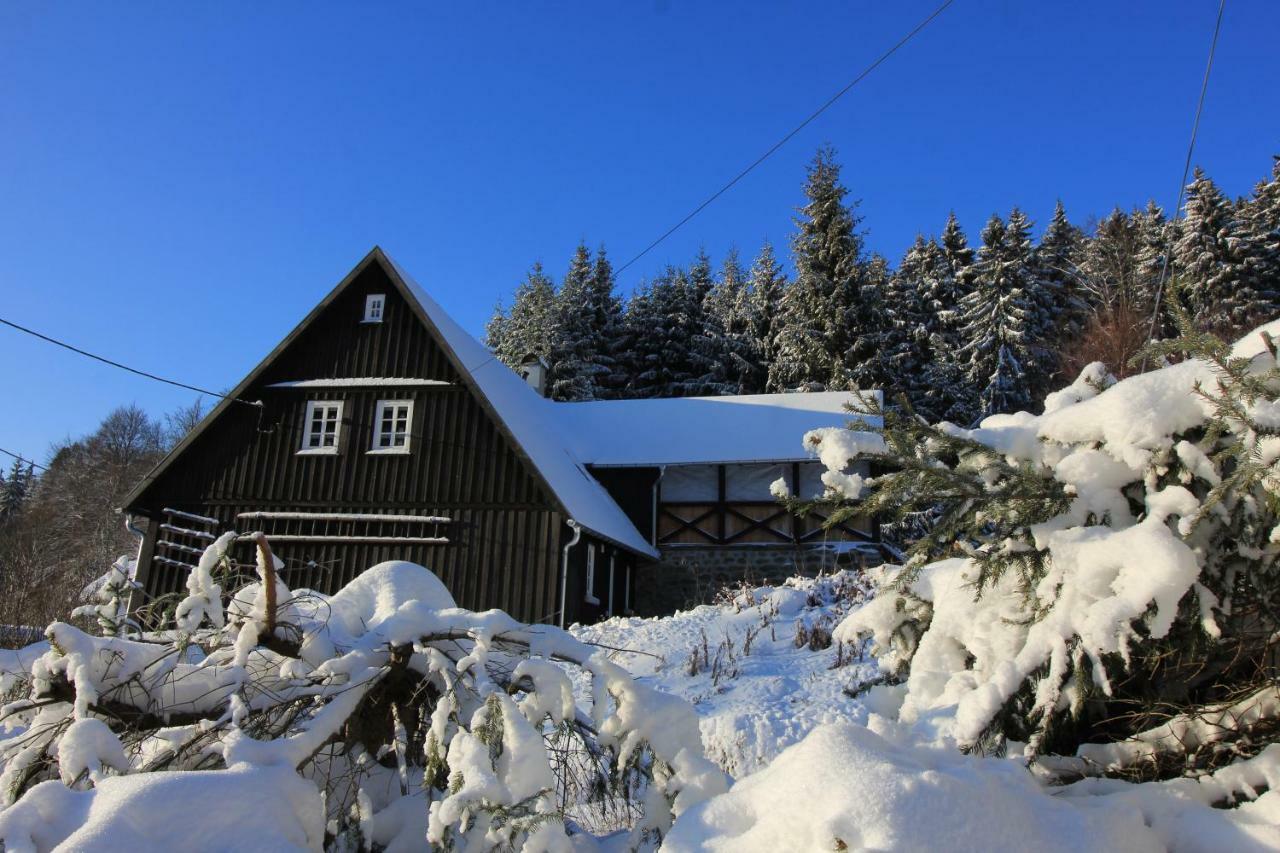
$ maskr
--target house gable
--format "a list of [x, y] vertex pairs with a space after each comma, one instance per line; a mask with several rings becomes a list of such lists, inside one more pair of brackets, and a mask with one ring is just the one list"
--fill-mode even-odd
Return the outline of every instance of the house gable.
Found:
[[[547, 402], [463, 330], [376, 246], [366, 257], [211, 413], [144, 479], [124, 503], [128, 510], [153, 514], [191, 475], [171, 472], [192, 446], [201, 444], [208, 459], [195, 465], [233, 467], [244, 477], [257, 476], [275, 484], [281, 476], [301, 480], [287, 461], [284, 433], [301, 434], [304, 412], [294, 407], [291, 417], [281, 417], [273, 385], [317, 378], [317, 371], [331, 378], [410, 376], [467, 394], [483, 417], [471, 412], [450, 422], [450, 429], [429, 435], [440, 465], [405, 474], [389, 486], [392, 495], [403, 495], [411, 482], [434, 479], [442, 489], [456, 484], [463, 468], [485, 467], [484, 488], [501, 489], [521, 479], [506, 460], [513, 454], [533, 485], [515, 494], [492, 492], [494, 501], [543, 502], [609, 542], [650, 557], [657, 552], [563, 445], [563, 438], [546, 417]], [[268, 447], [259, 457], [228, 461], [223, 445], [246, 441]], [[324, 494], [364, 481], [358, 472], [349, 479], [316, 476], [309, 481]], [[371, 293], [386, 296], [381, 323], [362, 323]], [[425, 420], [432, 412], [414, 409], [415, 426], [429, 429], [443, 425]], [[236, 423], [238, 430], [212, 439], [205, 434], [221, 423]], [[500, 442], [486, 441], [494, 430], [509, 451], [497, 463], [488, 457], [498, 452]], [[291, 499], [320, 500], [320, 495], [293, 493]], [[447, 400], [446, 390], [419, 392]], [[385, 398], [407, 393], [383, 388]], [[248, 484], [240, 482], [234, 491], [243, 495]]]
[[[363, 263], [229, 397], [257, 402], [258, 407], [225, 400], [128, 498], [126, 509], [153, 516], [164, 507], [252, 500], [259, 504], [371, 506], [384, 508], [496, 503], [553, 509], [556, 502], [488, 414], [444, 350], [379, 264]], [[411, 453], [399, 458], [371, 453], [378, 400], [413, 400]], [[341, 401], [343, 408], [337, 455], [299, 456], [308, 401]], [[361, 323], [367, 294], [384, 294], [386, 301], [382, 323]], [[425, 380], [419, 385], [384, 383], [386, 377]], [[348, 382], [324, 384], [325, 378]]]

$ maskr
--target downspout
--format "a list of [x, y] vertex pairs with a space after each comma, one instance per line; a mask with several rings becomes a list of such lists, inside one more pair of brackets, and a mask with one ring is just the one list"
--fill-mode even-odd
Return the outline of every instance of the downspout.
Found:
[[581, 526], [574, 520], [570, 518], [566, 522], [573, 532], [573, 537], [563, 548], [560, 591], [559, 627], [564, 629], [566, 621], [567, 591], [568, 562], [570, 549], [579, 542], [581, 534]]
[[[138, 569], [145, 543], [145, 532], [135, 524], [133, 513], [124, 513], [125, 528], [128, 532], [138, 538], [138, 546], [134, 561], [133, 574], [130, 580], [136, 580]], [[140, 605], [139, 601], [134, 600], [140, 596], [140, 590], [131, 589], [126, 607], [129, 614], [133, 613], [135, 609], [135, 604]]]

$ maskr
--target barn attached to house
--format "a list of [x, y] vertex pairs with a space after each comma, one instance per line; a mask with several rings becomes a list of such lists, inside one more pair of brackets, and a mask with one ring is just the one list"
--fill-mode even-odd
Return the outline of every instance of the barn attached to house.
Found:
[[[802, 394], [561, 403], [539, 395], [536, 369], [519, 376], [462, 329], [380, 249], [374, 248], [129, 495], [123, 508], [143, 534], [137, 569], [142, 604], [179, 592], [203, 548], [222, 531], [265, 531], [285, 566], [281, 576], [291, 587], [333, 592], [371, 565], [393, 558], [426, 565], [441, 577], [462, 607], [502, 609], [525, 621], [589, 621], [630, 610], [662, 575], [653, 568], [660, 563], [710, 566], [721, 572], [763, 575], [817, 559], [878, 559], [874, 528], [866, 519], [824, 531], [819, 518], [793, 519], [772, 497], [769, 486], [780, 477], [799, 495], [820, 492], [818, 464], [804, 455], [800, 437], [811, 428], [844, 424], [851, 394]], [[238, 558], [252, 562], [248, 537]]]

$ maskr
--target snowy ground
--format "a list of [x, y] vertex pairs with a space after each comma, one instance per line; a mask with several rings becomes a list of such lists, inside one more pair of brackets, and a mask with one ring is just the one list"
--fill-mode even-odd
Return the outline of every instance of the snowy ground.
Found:
[[698, 710], [706, 753], [734, 778], [742, 778], [768, 764], [780, 752], [823, 723], [866, 719], [866, 709], [849, 693], [877, 672], [874, 663], [846, 646], [797, 643], [797, 635], [824, 637], [865, 594], [864, 582], [852, 572], [845, 571], [819, 579], [792, 578], [784, 586], [744, 589], [720, 602], [658, 619], [614, 618], [591, 626], [575, 626], [571, 632], [582, 641], [620, 649], [611, 656], [645, 683], [688, 700]]

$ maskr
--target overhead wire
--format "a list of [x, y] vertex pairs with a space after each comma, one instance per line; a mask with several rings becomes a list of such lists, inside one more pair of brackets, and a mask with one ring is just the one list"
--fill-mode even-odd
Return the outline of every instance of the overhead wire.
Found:
[[2, 448], [0, 448], [0, 452], [21, 462], [43, 471], [48, 471], [49, 469], [45, 466], [21, 455]]
[[[1209, 52], [1194, 116], [1193, 124], [1172, 218], [1170, 223], [1154, 300], [1154, 304], [1148, 336], [1149, 340], [1155, 338], [1160, 312], [1163, 291], [1167, 277], [1175, 230], [1173, 226], [1181, 214], [1188, 176], [1191, 166], [1200, 123], [1224, 14], [1226, 0], [1220, 0], [1211, 40]], [[1144, 369], [1146, 359], [1144, 355], [1143, 362]]]
[[4, 318], [0, 316], [0, 323], [26, 334], [67, 350], [130, 373], [159, 382], [214, 397], [233, 401], [256, 407], [258, 403], [237, 398], [179, 381], [167, 378], [129, 366], [114, 360], [89, 351]]
[[686, 224], [760, 165], [840, 99], [906, 44], [951, 5], [955, 0], [945, 0], [904, 36], [859, 73], [854, 79], [837, 92], [762, 154], [680, 220], [616, 270], [618, 275], [638, 261]]

